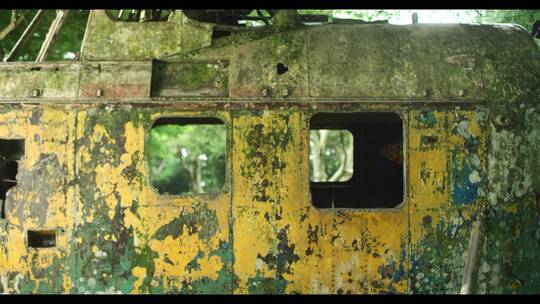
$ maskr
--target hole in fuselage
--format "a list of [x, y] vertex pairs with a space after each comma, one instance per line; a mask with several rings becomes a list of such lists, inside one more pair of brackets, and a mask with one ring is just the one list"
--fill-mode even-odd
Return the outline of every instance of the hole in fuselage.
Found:
[[288, 71], [288, 67], [284, 64], [282, 63], [278, 63], [276, 67], [278, 75], [281, 75], [287, 72]]
[[48, 248], [56, 246], [56, 230], [28, 230], [28, 247], [35, 248]]
[[16, 178], [18, 171], [18, 160], [21, 159], [24, 154], [24, 139], [0, 139], [0, 219], [5, 219], [6, 216], [5, 211], [5, 203], [8, 190], [18, 184]]

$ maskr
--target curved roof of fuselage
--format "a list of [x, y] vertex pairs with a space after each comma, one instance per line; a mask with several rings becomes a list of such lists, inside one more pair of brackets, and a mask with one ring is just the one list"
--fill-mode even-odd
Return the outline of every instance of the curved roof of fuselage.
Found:
[[[412, 99], [457, 100], [520, 102], [538, 101], [540, 84], [540, 52], [531, 35], [516, 25], [436, 24], [393, 25], [389, 24], [328, 24], [319, 26], [307, 26], [283, 32], [278, 32], [256, 39], [230, 39], [224, 44], [217, 40], [212, 46], [167, 59], [171, 60], [190, 59], [225, 59], [230, 61], [230, 95], [241, 97], [257, 96], [263, 87], [289, 86], [296, 96], [317, 97], [353, 97], [383, 99]], [[287, 72], [282, 74], [276, 72], [278, 62], [287, 67]]]
[[[87, 31], [81, 57], [86, 60], [77, 62], [7, 63], [0, 65], [0, 100], [24, 100], [32, 90], [41, 89], [38, 100], [91, 99], [147, 100], [162, 95], [151, 95], [154, 79], [163, 81], [179, 94], [168, 96], [172, 99], [271, 100], [308, 101], [312, 100], [397, 101], [425, 102], [464, 101], [505, 105], [540, 102], [540, 52], [533, 38], [521, 27], [507, 25], [433, 24], [397, 25], [385, 24], [330, 24], [314, 26], [303, 26], [279, 32], [270, 27], [251, 30], [212, 40], [212, 29], [207, 25], [201, 27], [190, 25], [185, 30], [206, 36], [198, 39], [203, 48], [184, 44], [186, 36], [170, 45], [164, 42], [182, 32], [162, 30], [156, 37], [150, 35], [159, 29], [176, 28], [176, 22], [124, 24], [112, 22], [96, 11], [93, 25]], [[169, 62], [179, 62], [170, 66], [173, 76], [156, 74], [154, 59]], [[144, 40], [139, 43], [126, 44], [125, 35], [130, 32]], [[97, 88], [107, 88], [103, 96], [96, 96]], [[174, 77], [180, 77], [183, 83], [176, 83]], [[173, 55], [175, 49], [184, 51]]]

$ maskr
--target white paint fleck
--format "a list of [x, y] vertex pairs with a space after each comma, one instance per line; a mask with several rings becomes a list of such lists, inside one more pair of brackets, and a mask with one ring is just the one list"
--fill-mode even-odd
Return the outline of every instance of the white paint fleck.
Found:
[[93, 278], [89, 278], [88, 280], [88, 284], [93, 290], [96, 286], [96, 280]]
[[469, 181], [471, 184], [475, 184], [480, 182], [482, 180], [478, 172], [479, 171], [473, 170], [473, 172], [469, 174]]
[[471, 136], [468, 130], [469, 128], [469, 121], [467, 120], [463, 120], [459, 122], [458, 125], [456, 129], [458, 134], [463, 137], [467, 139], [467, 138], [471, 137]]
[[256, 270], [258, 271], [262, 269], [263, 265], [263, 260], [259, 258], [257, 258], [256, 260], [255, 267], [256, 265]]
[[107, 253], [98, 249], [97, 251], [96, 249], [95, 256], [98, 258], [103, 258], [107, 257]]

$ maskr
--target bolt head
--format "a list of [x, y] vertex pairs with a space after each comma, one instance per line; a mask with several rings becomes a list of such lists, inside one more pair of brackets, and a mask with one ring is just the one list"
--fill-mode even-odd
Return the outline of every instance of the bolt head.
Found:
[[40, 95], [40, 90], [38, 89], [33, 89], [32, 94], [33, 97], [39, 97]]
[[265, 97], [269, 96], [269, 90], [266, 88], [265, 87], [262, 91], [262, 96]]
[[288, 88], [283, 88], [281, 91], [281, 95], [284, 96], [284, 97], [289, 95], [289, 91]]
[[511, 124], [511, 120], [510, 117], [500, 114], [495, 117], [495, 122], [498, 126], [502, 127], [506, 127], [510, 125]]
[[428, 97], [431, 96], [431, 90], [429, 89], [424, 89], [422, 93], [423, 98], [424, 97]]
[[96, 96], [99, 97], [103, 96], [103, 90], [102, 89], [98, 89], [96, 92]]
[[458, 96], [461, 97], [463, 97], [467, 95], [467, 91], [463, 89], [460, 89], [458, 92]]

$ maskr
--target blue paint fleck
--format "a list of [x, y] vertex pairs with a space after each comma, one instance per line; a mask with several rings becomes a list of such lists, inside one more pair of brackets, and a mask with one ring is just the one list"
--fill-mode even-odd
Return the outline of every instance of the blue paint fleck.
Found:
[[462, 163], [460, 167], [455, 160], [456, 158], [456, 151], [454, 151], [453, 156], [454, 161], [453, 162], [452, 176], [453, 188], [453, 203], [459, 205], [467, 205], [475, 202], [478, 194], [479, 183], [472, 184], [469, 180], [469, 175], [474, 171], [468, 163]]

